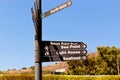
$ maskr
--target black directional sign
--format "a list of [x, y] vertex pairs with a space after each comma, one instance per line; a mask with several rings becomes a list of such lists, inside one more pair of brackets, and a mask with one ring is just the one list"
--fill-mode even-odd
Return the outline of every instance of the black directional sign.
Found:
[[44, 18], [57, 12], [61, 10], [70, 6], [71, 6], [72, 2], [71, 0], [70, 0], [66, 2], [50, 10], [42, 14], [42, 18]]
[[87, 49], [86, 51], [87, 45], [82, 42], [72, 42], [58, 41], [42, 41], [42, 47], [43, 45], [42, 50], [42, 60], [43, 62], [54, 61], [60, 61], [73, 60], [77, 60], [86, 59]]

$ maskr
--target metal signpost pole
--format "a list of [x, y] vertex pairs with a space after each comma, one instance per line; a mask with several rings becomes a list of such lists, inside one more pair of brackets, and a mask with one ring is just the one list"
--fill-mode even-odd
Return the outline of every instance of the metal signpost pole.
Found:
[[40, 58], [40, 50], [38, 40], [37, 38], [35, 41], [35, 80], [42, 80], [41, 77], [42, 77], [41, 74], [42, 76], [41, 71], [42, 71], [41, 68], [42, 64], [41, 66], [41, 62], [39, 58]]
[[37, 13], [36, 17], [37, 21], [37, 29], [36, 42], [36, 46], [35, 59], [35, 80], [42, 80], [42, 63], [41, 54], [41, 50], [42, 44], [41, 46], [42, 42], [42, 22], [41, 13], [42, 15], [41, 6], [41, 0], [36, 0], [37, 9]]
[[41, 7], [41, 0], [36, 0], [34, 4], [34, 9], [33, 7], [31, 8], [32, 12], [32, 17], [35, 29], [35, 80], [42, 80], [42, 65], [41, 52], [42, 48], [41, 50], [42, 44], [41, 46], [42, 42], [42, 20], [41, 16], [42, 12]]

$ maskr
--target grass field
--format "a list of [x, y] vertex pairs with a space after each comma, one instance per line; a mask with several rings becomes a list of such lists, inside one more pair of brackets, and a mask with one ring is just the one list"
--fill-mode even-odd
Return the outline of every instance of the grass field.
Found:
[[[120, 75], [79, 75], [81, 76], [77, 75], [78, 76], [74, 75], [43, 75], [43, 80], [120, 80]], [[34, 74], [1, 74], [0, 76], [0, 80], [36, 80], [34, 78]]]
[[34, 75], [32, 74], [0, 74], [0, 80], [34, 80]]
[[47, 79], [52, 80], [120, 80], [120, 76], [116, 75], [79, 75], [81, 76], [77, 75], [78, 76], [72, 75], [67, 76], [69, 75], [46, 75], [48, 76], [43, 76], [43, 80], [49, 80]]

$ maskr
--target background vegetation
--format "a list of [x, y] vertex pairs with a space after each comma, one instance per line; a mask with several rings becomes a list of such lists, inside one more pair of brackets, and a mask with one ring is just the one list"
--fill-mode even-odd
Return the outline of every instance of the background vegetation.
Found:
[[119, 67], [120, 62], [119, 58], [120, 54], [120, 49], [113, 46], [114, 47], [97, 47], [98, 53], [97, 51], [97, 56], [95, 56], [91, 57], [84, 61], [68, 61], [69, 68], [67, 74], [76, 75], [115, 75], [119, 74], [119, 70], [120, 66]]
[[[114, 47], [97, 47], [97, 51], [98, 50], [95, 54], [95, 56], [89, 56], [87, 60], [83, 61], [79, 60], [81, 61], [69, 61], [67, 62], [69, 66], [67, 72], [63, 74], [68, 74], [66, 75], [51, 75], [49, 71], [45, 72], [43, 70], [43, 80], [120, 80], [119, 70], [120, 66], [119, 63], [120, 65], [120, 49], [113, 46]], [[34, 77], [34, 69], [36, 67], [32, 66], [29, 69], [33, 70], [31, 73], [26, 73], [26, 72], [19, 74], [6, 74], [1, 71], [0, 72], [0, 80], [35, 80]], [[23, 67], [22, 70], [26, 71], [27, 69], [26, 67]], [[46, 74], [48, 75], [45, 75]]]

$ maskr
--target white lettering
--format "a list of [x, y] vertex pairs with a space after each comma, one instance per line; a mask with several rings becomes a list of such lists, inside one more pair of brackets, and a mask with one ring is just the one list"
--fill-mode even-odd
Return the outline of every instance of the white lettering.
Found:
[[58, 7], [56, 8], [51, 10], [50, 12], [51, 14], [56, 12], [60, 9]]
[[82, 58], [80, 57], [63, 57], [64, 60], [80, 60]]
[[70, 45], [70, 48], [80, 48], [82, 46], [78, 45]]
[[71, 45], [77, 45], [79, 43], [72, 43], [71, 41]]
[[68, 6], [65, 4], [60, 6], [59, 5], [59, 9], [62, 9]]
[[50, 45], [60, 45], [60, 43], [58, 42], [50, 42]]
[[61, 45], [69, 45], [69, 43], [65, 42], [61, 42]]
[[73, 3], [70, 1], [68, 1], [68, 2], [57, 7], [51, 10], [50, 13], [52, 14], [56, 12], [65, 8], [68, 6], [69, 6]]
[[68, 51], [68, 54], [80, 54], [82, 52], [80, 51]]
[[61, 55], [66, 54], [66, 51], [61, 51], [58, 53], [57, 51], [56, 54], [60, 54]]
[[61, 46], [61, 49], [69, 49], [69, 46]]

